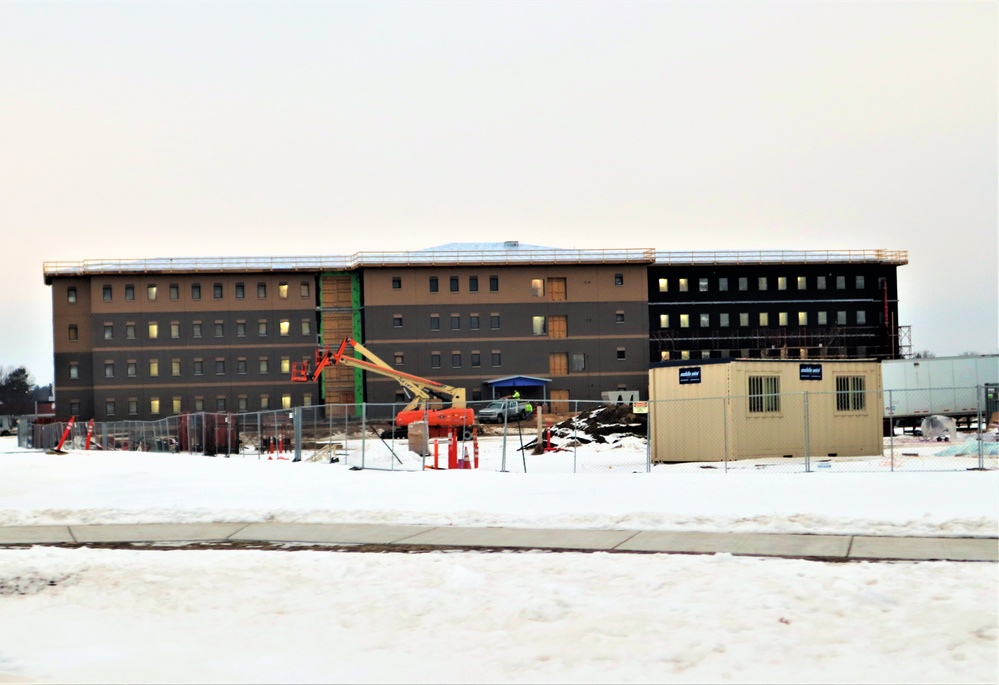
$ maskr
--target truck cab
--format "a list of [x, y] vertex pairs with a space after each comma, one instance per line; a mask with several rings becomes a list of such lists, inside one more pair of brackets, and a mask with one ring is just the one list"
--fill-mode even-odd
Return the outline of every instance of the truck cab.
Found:
[[502, 399], [491, 402], [478, 412], [478, 418], [480, 422], [485, 423], [493, 422], [498, 423], [518, 421], [526, 416], [526, 409], [527, 402], [511, 399]]

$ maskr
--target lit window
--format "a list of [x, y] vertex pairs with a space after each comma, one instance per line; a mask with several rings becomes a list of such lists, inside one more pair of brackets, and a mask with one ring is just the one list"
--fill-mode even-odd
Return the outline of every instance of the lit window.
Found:
[[767, 290], [767, 277], [758, 277], [758, 288], [761, 292]]
[[719, 313], [719, 327], [728, 327], [730, 324], [730, 320], [729, 313]]
[[827, 317], [827, 311], [821, 311], [817, 313], [817, 325], [827, 325], [828, 322]]
[[269, 373], [269, 359], [266, 357], [259, 358], [259, 363], [258, 367], [259, 373], [264, 374]]
[[690, 323], [689, 318], [689, 314], [680, 314], [680, 328], [689, 328]]
[[769, 322], [768, 312], [761, 312], [759, 315], [759, 325], [764, 326], [768, 326]]
[[706, 313], [699, 314], [699, 327], [708, 327], [710, 324], [710, 315]]
[[738, 289], [741, 291], [748, 291], [748, 277], [740, 277], [738, 281]]
[[669, 325], [669, 314], [660, 314], [660, 328], [667, 328]]
[[749, 313], [739, 313], [739, 327], [749, 327]]
[[247, 411], [248, 407], [248, 402], [246, 396], [241, 396], [237, 398], [237, 410], [241, 412]]
[[200, 412], [204, 411], [204, 401], [203, 397], [196, 397], [194, 400], [194, 409], [196, 412]]
[[180, 322], [171, 322], [170, 327], [170, 337], [173, 339], [180, 339]]
[[855, 279], [855, 287], [858, 289], [863, 289], [865, 286], [865, 277], [862, 275], [857, 275]]
[[149, 322], [148, 327], [148, 339], [154, 339], [158, 338], [158, 322]]
[[279, 334], [282, 336], [288, 336], [290, 333], [290, 321], [286, 319], [279, 320]]
[[284, 283], [279, 283], [278, 288], [278, 293], [279, 299], [287, 299], [288, 295], [289, 284], [286, 282], [282, 282]]
[[783, 276], [778, 277], [778, 290], [787, 290], [787, 278]]
[[286, 374], [290, 372], [290, 357], [282, 357], [280, 361], [280, 373]]
[[301, 323], [301, 335], [311, 335], [311, 323], [309, 319], [303, 319]]
[[151, 398], [150, 403], [150, 413], [154, 415], [158, 415], [160, 411], [160, 402], [158, 398]]
[[856, 321], [858, 325], [866, 325], [866, 312], [863, 310], [857, 310], [856, 315]]
[[79, 366], [78, 362], [70, 362], [69, 367], [69, 379], [79, 379]]
[[159, 374], [159, 369], [158, 360], [152, 358], [149, 362], [149, 377], [157, 377]]
[[688, 292], [688, 278], [679, 278], [678, 281], [678, 290], [681, 292]]
[[181, 398], [172, 398], [172, 413], [177, 414], [181, 413]]
[[816, 276], [816, 288], [822, 290], [826, 289], [826, 276]]
[[836, 289], [845, 289], [845, 276], [836, 276]]
[[282, 409], [290, 409], [292, 405], [291, 396], [290, 394], [283, 394], [281, 400], [282, 405]]
[[547, 335], [547, 330], [546, 317], [542, 316], [534, 316], [532, 319], [532, 329], [533, 335], [538, 336]]
[[174, 376], [181, 376], [181, 363], [179, 359], [175, 359], [171, 361], [171, 374]]
[[797, 290], [805, 290], [807, 287], [807, 277], [799, 276], [797, 279]]
[[718, 286], [720, 291], [728, 291], [728, 277], [720, 277], [718, 281]]
[[668, 292], [668, 279], [664, 278], [659, 278], [658, 281], [659, 292]]
[[806, 326], [808, 323], [808, 317], [807, 312], [802, 311], [798, 313], [798, 326]]
[[783, 326], [788, 326], [788, 312], [779, 312], [778, 317], [778, 325]]
[[154, 283], [147, 286], [147, 296], [148, 300], [152, 301], [156, 300], [157, 294], [157, 287]]
[[836, 321], [837, 325], [846, 325], [847, 321], [847, 314], [845, 310], [837, 311], [837, 319]]
[[536, 278], [531, 280], [532, 297], [544, 297], [544, 279]]
[[268, 395], [260, 395], [260, 409], [265, 410], [269, 409], [270, 404]]
[[699, 292], [707, 292], [709, 288], [708, 282], [708, 278], [700, 278], [698, 284]]

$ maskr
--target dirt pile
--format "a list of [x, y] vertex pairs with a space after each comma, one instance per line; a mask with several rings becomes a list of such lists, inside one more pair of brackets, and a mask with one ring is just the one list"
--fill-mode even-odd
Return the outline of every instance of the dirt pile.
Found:
[[[580, 413], [551, 426], [549, 438], [553, 447], [567, 447], [573, 444], [581, 445], [593, 443], [602, 444], [616, 441], [623, 437], [633, 437], [645, 440], [647, 436], [648, 415], [644, 413], [639, 414], [633, 413], [631, 405], [627, 404], [604, 405]], [[525, 445], [525, 450], [537, 446], [537, 441], [533, 440]]]

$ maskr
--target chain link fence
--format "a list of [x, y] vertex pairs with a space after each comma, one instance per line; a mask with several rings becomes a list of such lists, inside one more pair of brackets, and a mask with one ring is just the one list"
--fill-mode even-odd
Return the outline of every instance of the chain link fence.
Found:
[[[476, 423], [455, 426], [453, 430], [411, 424], [405, 432], [395, 423], [403, 404], [324, 405], [229, 415], [228, 413], [183, 414], [156, 421], [77, 423], [19, 423], [18, 441], [23, 448], [52, 449], [64, 441], [63, 450], [128, 450], [321, 463], [356, 469], [416, 471], [428, 469], [476, 468], [491, 471], [524, 473], [670, 473], [715, 471], [767, 471], [776, 472], [949, 471], [999, 468], [999, 443], [994, 422], [999, 421], [999, 408], [986, 404], [984, 387], [971, 388], [972, 402], [965, 402], [943, 421], [935, 415], [914, 414], [912, 410], [930, 399], [939, 400], [939, 391], [864, 391], [851, 389], [828, 393], [767, 393], [763, 390], [753, 395], [611, 404], [600, 402], [564, 400], [537, 404], [530, 413], [491, 415], [488, 424], [480, 419], [487, 403], [469, 403], [475, 411]], [[967, 387], [954, 396], [967, 401]]]

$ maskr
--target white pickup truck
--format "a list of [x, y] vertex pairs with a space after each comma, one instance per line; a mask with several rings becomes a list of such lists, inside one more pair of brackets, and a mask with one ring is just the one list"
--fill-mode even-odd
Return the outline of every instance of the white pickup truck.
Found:
[[510, 399], [504, 399], [491, 402], [482, 409], [477, 412], [477, 418], [482, 423], [488, 423], [492, 422], [499, 423], [517, 421], [527, 416], [526, 407], [529, 402]]

